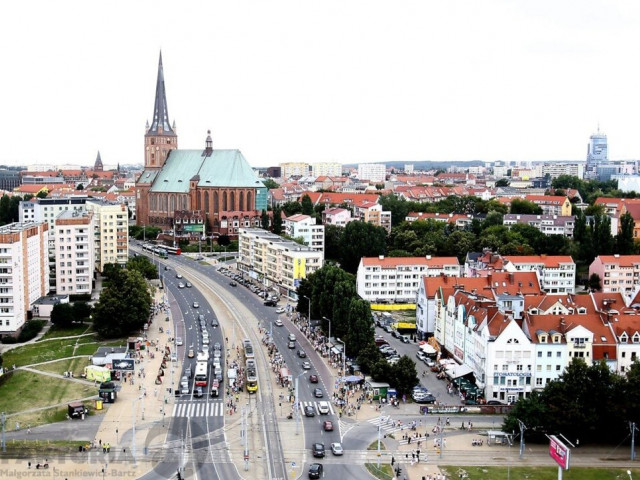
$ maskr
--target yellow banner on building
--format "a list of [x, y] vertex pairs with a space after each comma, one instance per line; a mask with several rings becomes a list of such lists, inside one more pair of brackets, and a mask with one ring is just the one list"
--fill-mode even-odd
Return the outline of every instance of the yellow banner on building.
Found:
[[304, 258], [299, 258], [294, 261], [294, 264], [293, 279], [299, 279], [306, 278], [306, 259]]
[[418, 329], [416, 323], [398, 322], [394, 324], [394, 326], [396, 330], [400, 329], [407, 330], [414, 330]]
[[416, 304], [371, 304], [371, 309], [378, 311], [389, 311], [410, 310], [416, 310]]

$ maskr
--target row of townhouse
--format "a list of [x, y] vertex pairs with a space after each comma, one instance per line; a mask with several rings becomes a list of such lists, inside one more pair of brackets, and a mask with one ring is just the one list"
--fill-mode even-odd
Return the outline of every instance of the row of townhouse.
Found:
[[600, 278], [602, 292], [622, 293], [628, 299], [635, 297], [640, 289], [640, 255], [623, 255], [615, 254], [613, 255], [601, 255], [595, 258], [589, 268], [589, 276], [596, 275]]
[[575, 225], [575, 216], [569, 216], [547, 215], [525, 214], [505, 214], [503, 217], [503, 225], [510, 227], [517, 224], [523, 224], [533, 226], [545, 235], [561, 235], [572, 239]]
[[267, 287], [275, 289], [282, 295], [297, 301], [297, 288], [302, 280], [319, 269], [323, 266], [323, 252], [308, 246], [305, 246], [259, 228], [241, 228], [239, 232], [239, 254], [237, 262], [238, 269], [248, 277], [261, 282]]
[[461, 373], [472, 372], [477, 384], [484, 392], [485, 399], [511, 403], [545, 387], [549, 382], [558, 379], [572, 359], [579, 358], [590, 364], [603, 360], [612, 371], [624, 374], [640, 354], [640, 317], [637, 310], [626, 306], [621, 296], [604, 294], [551, 296], [516, 289], [526, 285], [528, 273], [514, 273], [511, 282], [495, 282], [482, 286], [474, 279], [427, 279], [425, 283], [435, 283], [429, 289], [434, 290], [432, 312], [435, 326], [434, 337], [444, 351], [459, 363]]

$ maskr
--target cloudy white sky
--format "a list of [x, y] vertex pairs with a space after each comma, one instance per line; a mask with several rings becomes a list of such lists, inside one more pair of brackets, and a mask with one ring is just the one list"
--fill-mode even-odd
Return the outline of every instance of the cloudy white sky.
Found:
[[0, 164], [59, 163], [92, 164], [99, 149], [105, 164], [142, 163], [144, 126], [152, 115], [158, 54], [162, 48], [170, 118], [177, 123], [180, 148], [203, 148], [207, 129], [211, 129], [215, 148], [239, 148], [252, 166], [267, 166], [289, 161], [379, 162], [383, 161], [584, 159], [589, 136], [599, 128], [608, 135], [611, 159], [640, 158], [640, 95], [639, 90], [640, 2], [607, 0], [465, 1], [292, 0], [224, 1], [115, 0], [111, 2], [23, 0], [5, 5], [0, 20], [0, 139]]

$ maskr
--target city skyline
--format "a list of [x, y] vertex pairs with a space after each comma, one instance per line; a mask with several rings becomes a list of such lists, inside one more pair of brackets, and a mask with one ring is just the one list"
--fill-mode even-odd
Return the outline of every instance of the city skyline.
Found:
[[103, 8], [73, 0], [57, 4], [33, 0], [12, 5], [0, 33], [0, 38], [13, 47], [2, 52], [6, 73], [0, 81], [3, 111], [0, 126], [5, 133], [0, 164], [93, 164], [99, 150], [106, 165], [143, 163], [144, 124], [152, 119], [157, 57], [162, 49], [170, 121], [176, 122], [180, 148], [203, 149], [208, 129], [212, 132], [214, 149], [238, 148], [254, 168], [295, 161], [355, 163], [483, 160], [585, 160], [590, 136], [599, 129], [608, 136], [610, 160], [640, 159], [640, 148], [634, 141], [640, 124], [633, 114], [640, 106], [635, 84], [634, 45], [638, 44], [640, 7], [631, 1], [539, 2], [528, 4], [503, 1], [442, 3], [427, 1], [394, 3], [392, 9], [382, 2], [324, 2], [320, 5], [290, 1], [234, 3], [192, 2], [176, 7], [168, 1], [114, 2]]

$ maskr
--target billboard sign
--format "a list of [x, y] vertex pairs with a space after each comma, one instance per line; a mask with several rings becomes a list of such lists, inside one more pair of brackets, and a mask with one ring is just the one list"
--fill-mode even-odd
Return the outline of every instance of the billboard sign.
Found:
[[570, 449], [562, 442], [555, 436], [551, 435], [553, 436], [549, 436], [550, 441], [549, 452], [552, 459], [562, 468], [566, 470], [570, 469], [569, 468], [570, 456]]
[[186, 232], [204, 232], [204, 224], [188, 224], [183, 226], [183, 230]]
[[135, 367], [134, 362], [135, 364], [134, 359], [121, 359], [117, 360], [114, 360], [112, 366], [114, 370], [133, 371], [134, 371]]

